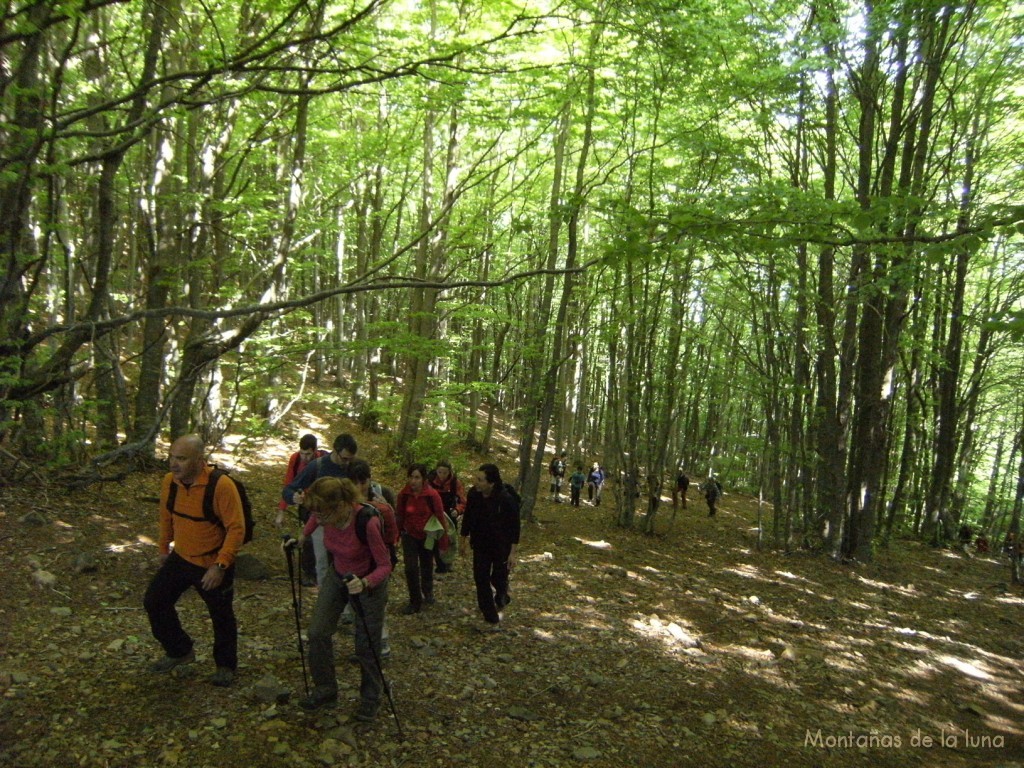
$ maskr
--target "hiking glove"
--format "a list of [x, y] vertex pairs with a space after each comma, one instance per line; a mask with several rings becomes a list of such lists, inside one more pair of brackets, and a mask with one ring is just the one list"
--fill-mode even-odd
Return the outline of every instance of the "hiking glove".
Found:
[[355, 595], [363, 592], [366, 587], [366, 581], [363, 579], [354, 576], [346, 582], [347, 589], [350, 595]]

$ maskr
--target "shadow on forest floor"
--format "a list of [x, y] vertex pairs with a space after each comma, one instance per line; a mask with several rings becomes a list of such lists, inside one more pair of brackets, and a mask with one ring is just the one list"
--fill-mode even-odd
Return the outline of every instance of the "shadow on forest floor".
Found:
[[[504, 632], [486, 637], [473, 631], [477, 616], [469, 566], [461, 557], [454, 573], [438, 577], [438, 606], [422, 615], [401, 616], [406, 590], [400, 572], [390, 583], [389, 621], [393, 654], [384, 671], [392, 684], [406, 738], [401, 744], [387, 709], [367, 732], [351, 728], [346, 717], [357, 696], [358, 672], [344, 662], [352, 647], [343, 629], [336, 644], [342, 703], [336, 710], [309, 716], [294, 705], [260, 701], [256, 683], [270, 677], [300, 696], [303, 685], [288, 576], [272, 522], [286, 450], [281, 443], [248, 443], [239, 464], [258, 511], [257, 539], [246, 549], [270, 566], [271, 579], [237, 583], [241, 669], [233, 689], [209, 687], [211, 628], [195, 594], [180, 601], [182, 621], [195, 638], [199, 660], [176, 676], [151, 676], [145, 665], [159, 655], [139, 603], [155, 562], [157, 474], [63, 496], [7, 489], [0, 496], [0, 556], [7, 565], [0, 605], [0, 620], [6, 629], [0, 675], [0, 764], [16, 766], [273, 765], [616, 766], [1024, 766], [1024, 597], [1002, 561], [900, 542], [869, 565], [841, 566], [817, 555], [753, 550], [754, 501], [728, 493], [716, 518], [708, 518], [694, 495], [669, 534], [651, 538], [614, 527], [611, 508], [538, 503], [539, 524], [525, 526]], [[97, 559], [96, 571], [75, 573], [75, 556], [84, 552]], [[359, 452], [373, 460], [380, 447], [367, 435]], [[39, 526], [18, 521], [33, 508], [47, 517]], [[54, 574], [53, 586], [39, 586], [40, 570]], [[477, 459], [460, 456], [463, 477]], [[315, 590], [304, 590], [308, 620]]]

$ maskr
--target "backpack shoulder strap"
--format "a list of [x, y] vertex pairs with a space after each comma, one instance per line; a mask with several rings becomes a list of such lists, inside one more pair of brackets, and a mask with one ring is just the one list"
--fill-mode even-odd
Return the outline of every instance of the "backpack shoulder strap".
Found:
[[367, 503], [363, 503], [357, 515], [355, 523], [357, 537], [364, 545], [368, 546], [367, 528], [369, 521], [372, 517], [380, 515], [379, 511], [373, 506]]
[[203, 512], [208, 522], [218, 525], [223, 527], [223, 523], [215, 513], [214, 506], [214, 500], [216, 487], [222, 477], [227, 474], [225, 471], [215, 467], [210, 474], [210, 478], [205, 490], [203, 500]]

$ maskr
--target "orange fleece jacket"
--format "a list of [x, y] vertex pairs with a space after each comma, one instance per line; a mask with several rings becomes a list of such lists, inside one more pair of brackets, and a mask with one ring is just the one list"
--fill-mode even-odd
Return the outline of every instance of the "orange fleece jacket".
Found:
[[161, 492], [159, 552], [166, 555], [170, 552], [170, 543], [174, 541], [174, 551], [185, 560], [207, 569], [217, 561], [227, 567], [232, 565], [244, 539], [245, 525], [240, 497], [234, 483], [228, 477], [221, 477], [214, 492], [214, 512], [223, 522], [224, 528], [203, 519], [203, 498], [210, 479], [211, 467], [205, 466], [189, 488], [178, 482], [174, 510], [180, 514], [172, 515], [166, 507], [173, 476], [170, 472], [164, 476]]

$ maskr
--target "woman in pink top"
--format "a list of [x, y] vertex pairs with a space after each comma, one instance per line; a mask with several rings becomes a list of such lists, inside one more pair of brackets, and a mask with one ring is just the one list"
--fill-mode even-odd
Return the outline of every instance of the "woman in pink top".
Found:
[[[408, 469], [406, 486], [400, 491], [397, 501], [396, 516], [401, 536], [405, 573], [410, 600], [402, 613], [411, 614], [419, 612], [424, 605], [434, 604], [433, 579], [433, 547], [440, 547], [444, 552], [448, 545], [448, 530], [441, 497], [427, 481], [427, 470], [424, 464], [413, 464]], [[427, 547], [428, 533], [425, 529], [432, 515], [443, 527], [443, 536]]]
[[356, 487], [348, 478], [324, 477], [314, 482], [305, 492], [303, 504], [313, 512], [303, 531], [300, 543], [319, 526], [324, 527], [324, 542], [333, 564], [320, 588], [309, 630], [308, 658], [314, 686], [309, 696], [299, 703], [303, 708], [312, 710], [337, 702], [337, 684], [332, 637], [337, 629], [340, 617], [350, 599], [359, 601], [364, 615], [355, 621], [355, 653], [361, 665], [360, 703], [353, 716], [357, 721], [370, 722], [377, 716], [382, 690], [382, 682], [373, 654], [380, 654], [382, 628], [387, 598], [387, 583], [393, 567], [382, 534], [380, 515], [365, 517], [365, 541], [361, 540], [357, 518], [365, 503]]

